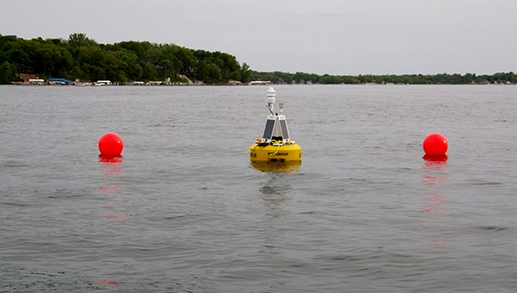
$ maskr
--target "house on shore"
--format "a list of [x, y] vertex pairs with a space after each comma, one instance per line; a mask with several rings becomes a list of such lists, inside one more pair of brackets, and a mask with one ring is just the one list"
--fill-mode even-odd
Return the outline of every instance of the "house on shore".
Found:
[[29, 74], [20, 73], [15, 75], [22, 81], [14, 83], [17, 84], [36, 85], [38, 85], [44, 84], [45, 81], [44, 80], [39, 78], [38, 76], [30, 74]]
[[255, 81], [252, 81], [248, 84], [253, 85], [271, 85], [272, 83], [271, 81], [267, 80], [259, 80]]
[[99, 80], [94, 84], [101, 86], [107, 85], [111, 85], [112, 84], [110, 80]]
[[45, 84], [45, 80], [43, 79], [36, 78], [34, 79], [30, 79], [28, 80], [28, 84], [33, 85], [43, 85]]

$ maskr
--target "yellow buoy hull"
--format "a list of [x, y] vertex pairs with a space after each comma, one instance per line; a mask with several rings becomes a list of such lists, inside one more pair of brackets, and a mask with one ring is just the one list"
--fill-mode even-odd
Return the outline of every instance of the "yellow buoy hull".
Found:
[[301, 147], [295, 143], [288, 144], [282, 145], [262, 145], [255, 143], [249, 148], [250, 160], [253, 162], [296, 162], [301, 161]]

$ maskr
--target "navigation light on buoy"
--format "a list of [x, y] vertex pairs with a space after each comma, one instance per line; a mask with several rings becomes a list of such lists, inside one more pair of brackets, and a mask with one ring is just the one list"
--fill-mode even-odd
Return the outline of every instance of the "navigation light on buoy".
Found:
[[267, 90], [267, 107], [269, 111], [269, 115], [267, 117], [265, 127], [262, 138], [256, 140], [256, 142], [249, 148], [250, 160], [253, 162], [292, 162], [301, 161], [301, 147], [293, 141], [291, 141], [286, 118], [283, 112], [285, 106], [284, 102], [279, 104], [279, 113], [274, 113], [274, 106], [276, 98], [275, 90], [271, 87]]

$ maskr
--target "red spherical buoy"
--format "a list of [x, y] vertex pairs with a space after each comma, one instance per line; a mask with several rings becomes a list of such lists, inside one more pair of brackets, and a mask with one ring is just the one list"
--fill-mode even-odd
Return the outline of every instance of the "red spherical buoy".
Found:
[[100, 138], [98, 144], [99, 149], [101, 153], [101, 156], [109, 156], [114, 157], [121, 156], [121, 153], [123, 149], [123, 142], [121, 138], [118, 134], [111, 132], [110, 132], [103, 134]]
[[444, 156], [448, 148], [448, 142], [446, 138], [446, 137], [439, 133], [431, 133], [424, 139], [423, 144], [423, 148], [426, 155], [431, 156]]

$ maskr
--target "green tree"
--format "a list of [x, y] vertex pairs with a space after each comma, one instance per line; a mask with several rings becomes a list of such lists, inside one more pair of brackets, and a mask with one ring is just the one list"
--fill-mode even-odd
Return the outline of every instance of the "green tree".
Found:
[[222, 77], [222, 75], [221, 68], [215, 64], [210, 62], [211, 63], [208, 63], [206, 68], [207, 74], [206, 82], [207, 81], [211, 83], [218, 83], [221, 81]]
[[12, 81], [12, 77], [13, 75], [11, 70], [11, 66], [9, 62], [7, 61], [6, 61], [1, 65], [0, 66], [0, 84], [8, 84]]
[[94, 40], [90, 39], [83, 33], [73, 33], [75, 34], [70, 34], [68, 40], [68, 44], [72, 47], [94, 46], [98, 45]]

